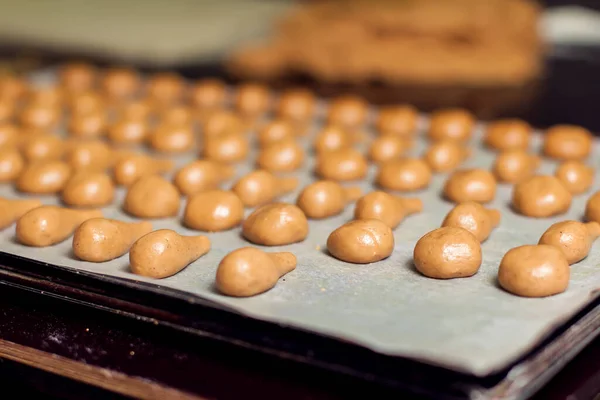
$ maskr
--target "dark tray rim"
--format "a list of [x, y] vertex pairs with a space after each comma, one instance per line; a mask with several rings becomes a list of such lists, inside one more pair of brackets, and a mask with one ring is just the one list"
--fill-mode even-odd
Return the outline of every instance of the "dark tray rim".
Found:
[[600, 333], [600, 297], [594, 292], [592, 302], [567, 322], [556, 329], [527, 354], [502, 370], [488, 376], [480, 377], [454, 371], [405, 358], [383, 355], [358, 345], [304, 330], [248, 317], [223, 308], [201, 298], [178, 290], [148, 283], [69, 268], [29, 259], [0, 251], [0, 283], [110, 312], [145, 320], [156, 325], [160, 324], [188, 332], [201, 338], [257, 351], [270, 356], [353, 377], [386, 386], [438, 398], [488, 398], [517, 399], [526, 398], [555, 374], [587, 344]]

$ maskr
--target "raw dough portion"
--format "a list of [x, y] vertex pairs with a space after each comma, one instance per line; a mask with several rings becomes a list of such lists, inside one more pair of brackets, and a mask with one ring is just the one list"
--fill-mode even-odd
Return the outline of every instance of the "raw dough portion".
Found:
[[48, 205], [36, 207], [25, 213], [18, 219], [15, 231], [17, 241], [23, 245], [37, 247], [45, 247], [60, 243], [72, 235], [75, 230], [80, 224], [89, 219], [102, 217], [102, 212], [99, 210], [77, 210]]
[[127, 222], [102, 218], [93, 218], [85, 221], [75, 230], [72, 243], [73, 254], [81, 260], [91, 262], [105, 262], [121, 256], [128, 252], [133, 243], [143, 236], [152, 231], [152, 225], [149, 221], [133, 222]]
[[466, 110], [458, 109], [448, 109], [435, 112], [431, 114], [430, 125], [428, 133], [428, 138], [434, 141], [445, 140], [452, 140], [462, 142], [464, 142], [470, 139], [472, 135], [475, 121], [473, 115]]
[[340, 260], [351, 263], [362, 264], [377, 262], [390, 256], [393, 250], [395, 241], [391, 228], [381, 221], [373, 219], [366, 219], [364, 220], [354, 220], [343, 225], [332, 232], [327, 239], [327, 249], [332, 256]]
[[0, 231], [10, 226], [18, 220], [23, 215], [34, 208], [41, 206], [42, 202], [38, 199], [9, 199], [0, 197]]
[[301, 209], [294, 205], [282, 203], [273, 203], [261, 207], [257, 209], [243, 222], [242, 229], [242, 235], [251, 242], [256, 244], [270, 246], [276, 246], [290, 244], [303, 241], [308, 234], [308, 222], [304, 214]]
[[455, 171], [447, 180], [444, 186], [443, 191], [444, 196], [449, 200], [456, 203], [460, 203], [468, 201], [473, 201], [481, 203], [487, 203], [491, 201], [495, 198], [497, 185], [494, 175], [489, 171], [482, 169], [465, 169]]
[[489, 236], [492, 230], [499, 224], [501, 216], [500, 212], [495, 209], [488, 209], [476, 202], [465, 202], [457, 205], [448, 213], [442, 223], [442, 227], [451, 226], [463, 228], [475, 235], [480, 242], [485, 241]]
[[592, 186], [596, 169], [579, 161], [571, 160], [573, 161], [566, 161], [559, 165], [555, 171], [555, 175], [572, 194], [577, 195], [586, 192]]
[[394, 160], [386, 162], [381, 165], [377, 174], [376, 181], [377, 185], [385, 189], [401, 191], [415, 191], [427, 188], [431, 182], [432, 174], [431, 169], [427, 163], [421, 159], [415, 158], [403, 158], [405, 159]]
[[232, 190], [241, 199], [245, 206], [252, 207], [262, 205], [271, 201], [280, 196], [293, 190], [297, 187], [299, 182], [297, 178], [283, 178], [277, 177], [270, 172], [263, 170], [255, 170], [246, 175], [241, 178], [233, 185]]
[[500, 120], [489, 123], [487, 127], [484, 139], [484, 144], [489, 148], [496, 150], [503, 151], [516, 149], [527, 150], [529, 146], [531, 135], [531, 126], [522, 120], [514, 119], [510, 119], [506, 120]]
[[196, 194], [189, 198], [184, 213], [183, 221], [186, 226], [192, 229], [209, 232], [215, 232], [227, 230], [239, 225], [243, 219], [244, 215], [244, 205], [240, 198], [232, 191], [218, 190], [210, 190]]
[[560, 160], [581, 160], [587, 158], [591, 152], [593, 140], [593, 135], [586, 129], [581, 127], [569, 125], [557, 125], [547, 130], [544, 135], [543, 154], [549, 157]]
[[423, 204], [421, 200], [417, 198], [405, 198], [392, 195], [382, 191], [376, 191], [368, 194], [359, 199], [355, 206], [354, 215], [354, 219], [375, 219], [380, 220], [385, 223], [392, 229], [396, 228], [406, 216], [416, 213], [421, 212], [423, 208]]
[[427, 277], [439, 279], [447, 279], [467, 277], [471, 276], [477, 273], [480, 267], [482, 260], [482, 254], [479, 240], [470, 232], [465, 229], [458, 227], [447, 226], [436, 229], [423, 236], [416, 244], [414, 249], [413, 258], [414, 264], [417, 270]]
[[600, 224], [597, 222], [582, 223], [578, 221], [563, 221], [551, 225], [544, 233], [539, 240], [539, 244], [546, 244], [558, 247], [564, 254], [570, 264], [576, 263], [584, 259], [588, 255], [593, 243], [600, 235]]
[[207, 236], [183, 236], [172, 230], [166, 229], [162, 229], [144, 235], [133, 244], [129, 252], [129, 258], [131, 271], [136, 274], [157, 279], [165, 278], [173, 275], [181, 271], [191, 263], [210, 251], [211, 243]]
[[523, 150], [519, 149], [512, 149], [501, 152], [496, 158], [492, 168], [494, 174], [499, 182], [510, 183], [517, 183], [534, 175], [541, 162], [541, 158], [536, 155], [530, 154]]
[[128, 213], [139, 218], [162, 218], [177, 216], [180, 206], [180, 195], [176, 187], [170, 182], [161, 176], [151, 175], [138, 179], [128, 190], [124, 200], [123, 209]]
[[498, 270], [498, 283], [507, 291], [518, 296], [529, 297], [545, 297], [564, 292], [568, 287], [570, 276], [570, 266], [560, 248], [542, 243], [541, 245], [525, 245], [511, 249], [503, 257]]
[[552, 176], [538, 175], [521, 182], [514, 186], [512, 197], [512, 205], [515, 210], [521, 214], [530, 217], [543, 218], [566, 213], [570, 207], [572, 199], [572, 195], [560, 181], [556, 177]]
[[312, 183], [304, 188], [298, 197], [297, 201], [297, 205], [305, 214], [308, 218], [315, 219], [321, 219], [336, 215], [343, 211], [347, 204], [354, 201], [359, 198], [362, 192], [359, 187], [350, 187], [346, 188], [334, 181], [323, 180]]
[[281, 277], [296, 268], [296, 258], [293, 254], [288, 252], [268, 253], [258, 249], [250, 247], [244, 247], [231, 252], [224, 257], [217, 268], [215, 284], [218, 290], [222, 293], [226, 295], [238, 297], [247, 297], [257, 295], [273, 288]]

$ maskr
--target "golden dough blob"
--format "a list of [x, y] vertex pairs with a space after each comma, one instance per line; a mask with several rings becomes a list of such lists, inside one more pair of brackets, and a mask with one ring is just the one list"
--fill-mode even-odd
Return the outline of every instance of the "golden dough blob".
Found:
[[562, 183], [554, 176], [537, 175], [521, 182], [514, 186], [512, 196], [512, 208], [524, 216], [539, 218], [543, 218], [566, 213], [570, 207], [572, 199], [572, 195]]
[[279, 119], [277, 120], [273, 120], [267, 123], [259, 130], [257, 139], [260, 147], [263, 148], [276, 142], [291, 140], [295, 139], [295, 133], [294, 126], [286, 120]]
[[379, 112], [376, 122], [376, 128], [379, 134], [385, 136], [389, 135], [403, 137], [412, 136], [416, 130], [418, 118], [418, 113], [417, 109], [410, 105], [401, 105], [382, 108]]
[[448, 279], [469, 277], [477, 273], [482, 261], [482, 254], [480, 242], [471, 232], [460, 227], [447, 226], [433, 230], [419, 239], [414, 247], [413, 259], [416, 269], [426, 277], [438, 279]]
[[527, 152], [521, 149], [513, 149], [501, 152], [496, 158], [492, 167], [492, 170], [496, 178], [499, 182], [510, 183], [517, 183], [533, 176], [541, 163], [541, 159], [536, 155], [527, 153]]
[[135, 274], [156, 279], [162, 279], [173, 275], [181, 271], [193, 262], [210, 251], [211, 245], [209, 238], [205, 236], [183, 236], [172, 230], [164, 229], [160, 229], [149, 233], [143, 236], [132, 245], [129, 254], [129, 259], [131, 271]]
[[143, 143], [149, 135], [149, 130], [148, 123], [143, 119], [126, 117], [118, 120], [109, 127], [107, 135], [109, 140], [114, 144], [119, 145], [130, 145]]
[[493, 200], [496, 194], [496, 180], [493, 174], [489, 171], [482, 169], [465, 169], [455, 171], [447, 180], [444, 186], [443, 191], [444, 197], [448, 200], [456, 203], [460, 203], [468, 201], [473, 201], [481, 203], [487, 203]]
[[17, 146], [21, 145], [23, 137], [20, 129], [15, 125], [11, 123], [0, 123], [0, 146], [3, 148]]
[[131, 98], [140, 91], [141, 81], [137, 72], [128, 68], [119, 68], [113, 67], [105, 71], [102, 78], [101, 83], [102, 88], [105, 94], [108, 97], [113, 100], [123, 100]]
[[202, 125], [202, 135], [205, 140], [209, 138], [220, 136], [227, 133], [244, 133], [245, 127], [244, 123], [238, 115], [229, 110], [216, 110], [207, 116]]
[[345, 96], [341, 96], [332, 100], [329, 105], [327, 116], [327, 124], [336, 125], [349, 130], [354, 130], [361, 127], [366, 121], [368, 113], [368, 105], [365, 100], [357, 96], [349, 95]]
[[0, 122], [7, 122], [12, 121], [16, 114], [16, 109], [15, 104], [12, 100], [3, 98], [0, 97]]
[[104, 110], [91, 111], [91, 112], [75, 114], [71, 115], [67, 129], [70, 136], [78, 138], [83, 138], [87, 139], [100, 137], [106, 135], [107, 125], [107, 117]]
[[28, 129], [52, 131], [56, 128], [60, 121], [61, 117], [61, 111], [56, 105], [34, 104], [36, 103], [25, 106], [20, 112], [19, 119], [21, 126]]
[[172, 217], [177, 215], [180, 207], [180, 195], [176, 187], [170, 182], [162, 177], [154, 175], [149, 175], [142, 177], [133, 183], [129, 188], [125, 197], [123, 208], [126, 212], [133, 216], [140, 218], [163, 218]]
[[401, 191], [415, 191], [423, 189], [429, 186], [432, 177], [432, 173], [430, 168], [426, 162], [417, 158], [401, 158], [403, 159], [389, 161], [381, 165], [375, 179], [377, 185], [385, 189]]
[[16, 76], [13, 74], [6, 74], [0, 77], [0, 95], [4, 98], [8, 100], [17, 101], [21, 100], [27, 93], [30, 89], [26, 79], [22, 77]]
[[321, 219], [336, 215], [342, 212], [348, 203], [352, 202], [359, 198], [362, 192], [359, 187], [344, 187], [337, 182], [333, 181], [321, 180], [308, 185], [302, 190], [297, 199], [296, 205], [303, 211], [307, 218], [316, 219]]
[[103, 216], [101, 210], [76, 210], [55, 206], [45, 205], [34, 208], [24, 214], [17, 220], [16, 229], [16, 238], [18, 242], [26, 246], [39, 247], [47, 247], [61, 242], [70, 237], [78, 226], [85, 221], [91, 218], [98, 218]]
[[570, 161], [566, 161], [560, 164], [555, 171], [555, 175], [572, 194], [575, 195], [583, 193], [589, 190], [593, 184], [595, 173], [595, 169], [579, 161], [572, 160]]
[[72, 168], [66, 163], [62, 161], [49, 161], [47, 162], [38, 162], [27, 165], [17, 179], [15, 183], [16, 189], [24, 193], [37, 194], [53, 194], [61, 191], [71, 176], [72, 172]]
[[202, 150], [202, 156], [207, 159], [225, 163], [233, 163], [245, 160], [250, 150], [250, 146], [247, 135], [241, 133], [229, 132], [213, 137], [206, 137], [204, 143]]
[[339, 181], [353, 181], [365, 178], [368, 171], [368, 162], [362, 153], [352, 148], [344, 148], [334, 151], [324, 152], [317, 157], [315, 171], [318, 176], [324, 179]]
[[472, 137], [475, 121], [473, 115], [466, 110], [458, 109], [446, 109], [435, 112], [431, 116], [430, 125], [428, 133], [429, 139], [433, 141], [446, 140], [451, 140], [463, 142], [467, 141]]
[[209, 160], [196, 160], [186, 165], [177, 171], [174, 177], [173, 182], [181, 193], [185, 196], [187, 196], [207, 190], [217, 189], [220, 184], [233, 176], [235, 171], [232, 166]]
[[297, 187], [299, 182], [297, 178], [292, 177], [286, 178], [277, 177], [268, 171], [262, 170], [255, 170], [242, 177], [233, 185], [232, 190], [242, 201], [246, 207], [253, 207], [265, 204], [284, 194], [291, 192]]
[[307, 89], [297, 88], [284, 91], [279, 98], [276, 108], [276, 113], [278, 117], [296, 123], [307, 121], [313, 117], [316, 107], [316, 100], [314, 94]]
[[423, 208], [423, 204], [421, 200], [417, 198], [408, 198], [392, 195], [382, 191], [374, 191], [360, 198], [355, 205], [354, 214], [354, 219], [376, 219], [382, 221], [392, 229], [394, 229], [409, 215], [421, 212]]
[[527, 297], [546, 297], [564, 292], [568, 287], [570, 276], [570, 266], [560, 248], [553, 246], [552, 245], [526, 245], [514, 248], [508, 251], [501, 260], [498, 272], [498, 281], [501, 287], [507, 291], [518, 296]]
[[69, 108], [71, 115], [87, 115], [87, 114], [100, 112], [106, 109], [107, 103], [105, 98], [99, 93], [91, 91], [87, 91], [73, 94], [69, 97], [68, 109]]
[[465, 160], [470, 156], [471, 150], [463, 145], [462, 143], [452, 140], [441, 140], [431, 144], [426, 151], [423, 157], [425, 161], [429, 166], [433, 172], [447, 172], [455, 169]]
[[144, 122], [148, 122], [149, 119], [154, 117], [155, 111], [156, 111], [152, 103], [147, 99], [139, 99], [135, 100], [129, 100], [122, 104], [117, 104], [117, 112], [116, 114], [117, 120], [136, 120]]
[[41, 201], [38, 199], [9, 199], [0, 197], [0, 231], [10, 226], [18, 220], [23, 215], [27, 212], [42, 205]]
[[269, 246], [277, 246], [295, 243], [304, 240], [308, 234], [308, 222], [306, 217], [300, 208], [295, 205], [283, 203], [272, 203], [258, 208], [249, 215], [242, 225], [242, 235], [249, 241], [255, 244]]
[[194, 147], [195, 141], [194, 132], [191, 125], [183, 124], [160, 124], [149, 137], [149, 144], [152, 149], [158, 152], [169, 153], [181, 153], [189, 151]]
[[569, 125], [557, 125], [547, 130], [544, 135], [543, 154], [548, 157], [559, 160], [582, 160], [588, 157], [591, 152], [593, 140], [593, 135], [586, 129], [582, 127]]
[[597, 222], [590, 222], [584, 223], [577, 221], [569, 220], [556, 223], [550, 226], [541, 237], [538, 244], [552, 245], [558, 247], [564, 254], [569, 264], [574, 264], [586, 258], [589, 253], [593, 243], [600, 235], [600, 224]]
[[79, 207], [100, 207], [108, 205], [113, 202], [115, 195], [115, 186], [111, 178], [107, 173], [101, 172], [79, 172], [74, 175], [66, 184], [63, 189], [61, 198], [64, 203], [70, 206]]
[[156, 159], [142, 154], [134, 154], [121, 158], [115, 165], [113, 171], [115, 182], [119, 185], [129, 186], [141, 177], [156, 174], [168, 172], [173, 169], [174, 165], [173, 161], [169, 160]]
[[98, 140], [92, 140], [88, 141], [83, 141], [74, 143], [67, 152], [65, 160], [76, 171], [84, 170], [101, 171], [111, 167], [114, 163], [114, 153], [110, 146], [105, 142]]
[[499, 211], [495, 209], [489, 209], [476, 202], [468, 201], [457, 205], [448, 213], [442, 223], [441, 227], [457, 227], [465, 229], [473, 234], [481, 242], [485, 241], [489, 236], [493, 229], [497, 227], [500, 223], [501, 215]]
[[224, 82], [218, 79], [209, 78], [200, 80], [193, 84], [189, 92], [190, 101], [194, 107], [203, 110], [212, 109], [216, 109], [224, 106], [227, 96], [227, 88]]
[[588, 201], [586, 202], [585, 215], [586, 220], [591, 221], [600, 222], [600, 191], [593, 193], [593, 195], [589, 197]]
[[383, 135], [375, 139], [371, 144], [368, 153], [369, 159], [374, 162], [379, 163], [386, 162], [391, 160], [398, 159], [402, 156], [412, 147], [412, 143], [410, 139], [399, 137], [392, 135]]
[[95, 67], [89, 64], [78, 62], [74, 62], [62, 66], [59, 71], [59, 80], [62, 87], [69, 92], [82, 92], [91, 89], [95, 84], [97, 73]]
[[248, 247], [244, 247], [235, 250], [226, 255], [219, 264], [216, 274], [215, 283], [218, 290], [223, 294], [236, 297], [247, 297], [256, 295], [269, 290], [275, 286], [280, 278], [289, 272], [295, 269], [297, 261], [295, 256], [291, 253], [287, 252], [278, 252], [268, 253], [256, 248]]
[[215, 232], [228, 230], [240, 224], [244, 217], [244, 204], [234, 192], [214, 189], [195, 194], [188, 199], [184, 213], [183, 219], [185, 226], [192, 229], [209, 232]]
[[51, 134], [43, 133], [30, 135], [24, 138], [21, 148], [21, 152], [27, 161], [44, 161], [57, 160], [61, 158], [65, 151], [65, 142], [59, 137]]
[[354, 141], [350, 133], [340, 126], [328, 125], [323, 128], [315, 137], [313, 143], [313, 147], [316, 153], [319, 154], [332, 151], [340, 150], [352, 147]]
[[25, 167], [25, 161], [22, 155], [17, 149], [9, 147], [2, 147], [0, 150], [0, 183], [11, 182], [18, 178], [21, 173]]
[[329, 253], [334, 257], [342, 261], [358, 264], [364, 264], [376, 262], [384, 259], [390, 256], [394, 248], [395, 242], [391, 228], [383, 222], [377, 219], [362, 219], [348, 222], [335, 230], [330, 234], [327, 240], [327, 248]]
[[234, 97], [234, 106], [239, 113], [245, 117], [257, 117], [263, 114], [269, 110], [271, 106], [271, 94], [269, 88], [264, 85], [256, 83], [246, 83], [238, 86], [237, 91]]
[[65, 93], [63, 89], [57, 86], [43, 86], [45, 87], [33, 88], [28, 91], [26, 104], [34, 106], [44, 106], [56, 108], [57, 110], [63, 105], [63, 101], [65, 97]]
[[519, 119], [506, 119], [504, 120], [498, 120], [488, 124], [483, 141], [486, 146], [491, 149], [500, 151], [515, 150], [527, 150], [529, 147], [532, 128], [528, 123]]
[[155, 74], [148, 79], [146, 89], [148, 97], [159, 106], [166, 106], [174, 104], [181, 100], [185, 91], [185, 83], [182, 78], [182, 77], [177, 74], [170, 72], [163, 72]]
[[195, 114], [193, 109], [187, 105], [177, 104], [168, 107], [161, 111], [158, 117], [158, 121], [160, 125], [168, 126], [171, 125], [187, 125], [191, 126], [194, 122], [195, 118]]
[[292, 139], [290, 140], [278, 141], [263, 148], [260, 152], [257, 159], [257, 164], [258, 168], [274, 172], [291, 172], [300, 168], [304, 162], [305, 155], [303, 149], [296, 140]]
[[127, 222], [103, 218], [93, 218], [85, 221], [75, 230], [72, 243], [73, 253], [79, 260], [98, 263], [110, 261], [127, 253], [135, 241], [152, 231], [152, 225], [149, 221], [133, 222]]

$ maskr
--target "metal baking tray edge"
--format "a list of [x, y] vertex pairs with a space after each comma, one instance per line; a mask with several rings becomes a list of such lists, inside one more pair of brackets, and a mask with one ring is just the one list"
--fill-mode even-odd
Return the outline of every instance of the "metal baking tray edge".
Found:
[[299, 329], [245, 317], [197, 297], [177, 290], [146, 283], [66, 268], [0, 252], [0, 285], [7, 285], [114, 313], [131, 317], [185, 331], [210, 340], [215, 340], [257, 351], [276, 357], [418, 394], [437, 398], [502, 399], [519, 400], [528, 398], [551, 378], [600, 333], [600, 290], [591, 293], [592, 301], [575, 316], [554, 330], [527, 354], [503, 370], [486, 377], [477, 377], [403, 358], [383, 355], [357, 345]]

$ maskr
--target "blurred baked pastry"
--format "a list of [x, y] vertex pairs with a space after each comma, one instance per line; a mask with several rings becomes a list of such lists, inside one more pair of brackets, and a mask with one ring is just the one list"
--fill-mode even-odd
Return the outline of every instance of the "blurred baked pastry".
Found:
[[311, 77], [321, 82], [361, 84], [367, 82], [382, 82], [388, 84], [450, 84], [483, 86], [518, 85], [537, 76], [541, 72], [543, 48], [537, 29], [540, 8], [535, 2], [527, 0], [353, 0], [341, 1], [332, 0], [300, 5], [277, 25], [274, 34], [267, 43], [240, 48], [229, 58], [228, 69], [239, 78], [272, 79], [298, 75]]

